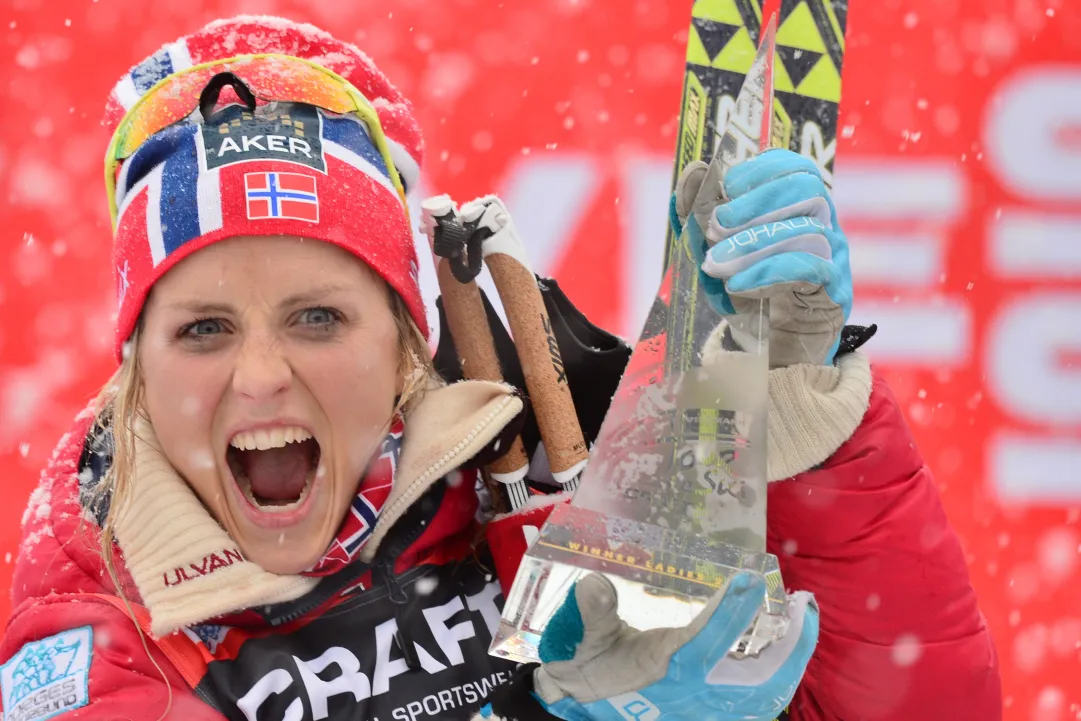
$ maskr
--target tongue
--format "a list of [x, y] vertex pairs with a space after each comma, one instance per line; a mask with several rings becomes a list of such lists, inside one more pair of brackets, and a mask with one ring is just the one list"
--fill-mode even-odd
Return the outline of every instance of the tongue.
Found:
[[311, 464], [311, 457], [308, 449], [302, 443], [289, 443], [284, 447], [265, 450], [247, 451], [239, 454], [239, 460], [256, 496], [270, 501], [288, 501], [297, 499], [303, 491]]

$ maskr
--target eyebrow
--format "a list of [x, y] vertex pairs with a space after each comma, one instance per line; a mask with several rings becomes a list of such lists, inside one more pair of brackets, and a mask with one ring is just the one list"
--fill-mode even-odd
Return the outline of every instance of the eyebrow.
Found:
[[345, 286], [335, 285], [324, 285], [302, 292], [287, 296], [279, 305], [286, 307], [293, 307], [310, 303], [316, 303], [323, 300], [335, 293], [346, 290]]
[[229, 314], [235, 311], [233, 307], [227, 304], [215, 303], [208, 303], [196, 301], [182, 301], [168, 305], [170, 309], [178, 310], [197, 315], [224, 314]]
[[[317, 303], [338, 292], [346, 290], [345, 286], [335, 285], [325, 285], [288, 296], [278, 304], [282, 307], [294, 307], [311, 303]], [[169, 305], [170, 308], [198, 315], [219, 314], [231, 314], [235, 312], [234, 306], [224, 303], [193, 301], [180, 301]]]

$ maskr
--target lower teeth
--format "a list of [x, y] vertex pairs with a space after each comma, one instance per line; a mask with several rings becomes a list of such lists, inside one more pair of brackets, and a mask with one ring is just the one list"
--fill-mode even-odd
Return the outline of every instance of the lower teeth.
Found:
[[312, 483], [312, 474], [310, 473], [298, 498], [286, 501], [266, 499], [256, 495], [252, 489], [250, 480], [246, 478], [237, 478], [238, 484], [248, 500], [259, 509], [270, 512], [281, 512], [293, 509], [301, 504], [309, 493]]

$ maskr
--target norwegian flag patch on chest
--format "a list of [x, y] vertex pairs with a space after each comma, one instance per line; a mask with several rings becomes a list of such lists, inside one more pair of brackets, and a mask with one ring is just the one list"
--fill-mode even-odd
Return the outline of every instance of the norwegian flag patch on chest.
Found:
[[248, 218], [253, 220], [262, 219], [293, 219], [319, 223], [319, 204], [315, 177], [296, 173], [274, 172], [255, 172], [244, 175]]

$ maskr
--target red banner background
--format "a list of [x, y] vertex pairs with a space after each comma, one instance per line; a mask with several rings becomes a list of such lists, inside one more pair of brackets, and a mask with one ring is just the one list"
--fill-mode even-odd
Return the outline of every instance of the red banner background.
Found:
[[[971, 573], [1002, 658], [1008, 719], [1052, 721], [1081, 718], [1081, 235], [1081, 5], [1071, 0], [880, 0], [851, 4], [835, 186], [838, 208], [852, 243], [857, 292], [855, 321], [878, 322], [882, 331], [867, 348], [902, 400], [968, 554]], [[106, 93], [123, 71], [159, 46], [215, 17], [246, 11], [278, 13], [314, 23], [365, 48], [415, 104], [427, 137], [424, 193], [448, 192], [461, 201], [495, 190], [507, 199], [539, 271], [554, 276], [593, 320], [624, 335], [635, 336], [658, 282], [690, 0], [543, 0], [527, 3], [472, 0], [330, 3], [289, 0], [8, 0], [1, 12], [0, 191], [5, 199], [0, 234], [0, 460], [5, 469], [0, 517], [0, 619], [9, 614], [8, 590], [25, 501], [56, 440], [110, 372], [113, 295], [101, 161], [107, 138], [98, 121]], [[425, 282], [435, 288], [430, 266], [424, 266]]]

